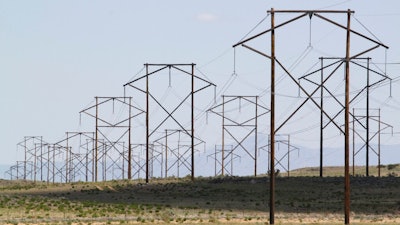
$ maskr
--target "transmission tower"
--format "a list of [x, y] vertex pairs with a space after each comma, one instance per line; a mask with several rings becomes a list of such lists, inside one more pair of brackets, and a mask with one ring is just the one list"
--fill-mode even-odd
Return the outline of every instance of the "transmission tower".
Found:
[[[222, 103], [211, 108], [207, 111], [214, 113], [222, 118], [222, 131], [221, 168], [221, 174], [223, 177], [226, 170], [225, 160], [231, 157], [235, 150], [243, 150], [254, 162], [254, 176], [257, 176], [257, 172], [258, 128], [258, 119], [268, 113], [269, 109], [261, 105], [258, 100], [259, 96], [236, 96], [222, 95]], [[232, 149], [226, 151], [225, 147], [227, 140], [232, 140], [234, 144]], [[241, 112], [245, 108], [251, 108], [248, 113]], [[249, 147], [246, 141], [251, 140], [254, 144]], [[249, 150], [252, 146], [253, 150]], [[240, 118], [237, 117], [241, 114]]]
[[[145, 95], [145, 100], [144, 105], [146, 116], [146, 130], [145, 134], [146, 142], [146, 183], [148, 183], [150, 175], [151, 151], [150, 147], [153, 139], [157, 139], [155, 136], [156, 132], [161, 133], [166, 129], [175, 129], [182, 130], [185, 134], [191, 138], [190, 149], [190, 163], [191, 179], [194, 180], [194, 162], [195, 140], [195, 129], [194, 125], [195, 119], [195, 105], [194, 98], [197, 93], [207, 88], [215, 85], [207, 80], [195, 75], [195, 64], [145, 64], [146, 71], [145, 74], [125, 84], [124, 87], [131, 87], [133, 90]], [[160, 84], [168, 82], [167, 92], [172, 92], [176, 95], [171, 104], [166, 104], [166, 95], [160, 94]], [[182, 112], [184, 104], [190, 104], [190, 119], [187, 113]], [[173, 88], [172, 81], [173, 76], [179, 81], [179, 89]], [[150, 115], [159, 111], [163, 112], [156, 117]], [[150, 82], [154, 83], [157, 82], [157, 88], [150, 86]], [[185, 127], [185, 123], [190, 120], [190, 128]], [[181, 100], [176, 96], [183, 93], [183, 99]]]
[[[132, 104], [132, 97], [95, 97], [95, 104], [80, 111], [81, 115], [83, 113], [95, 119], [95, 134], [94, 141], [95, 145], [94, 150], [94, 180], [97, 182], [100, 168], [103, 174], [103, 179], [107, 179], [106, 176], [107, 173], [114, 174], [112, 170], [114, 166], [118, 166], [122, 174], [125, 170], [123, 165], [126, 161], [127, 173], [127, 178], [132, 179], [132, 166], [131, 131], [132, 124], [131, 120], [145, 112]], [[115, 106], [117, 103], [117, 109], [120, 109], [119, 113], [115, 115]], [[124, 158], [127, 154], [128, 158]]]
[[[276, 31], [302, 18], [317, 18], [345, 31], [346, 42], [345, 45], [345, 54], [343, 63], [345, 67], [345, 89], [345, 101], [341, 103], [344, 107], [344, 129], [341, 128], [339, 124], [333, 123], [344, 135], [344, 149], [345, 179], [344, 183], [345, 189], [344, 202], [345, 214], [344, 218], [345, 224], [349, 224], [350, 220], [350, 175], [349, 171], [350, 151], [349, 125], [350, 121], [350, 66], [351, 60], [366, 54], [380, 47], [389, 48], [380, 42], [366, 36], [359, 32], [352, 30], [351, 25], [351, 15], [355, 12], [350, 10], [345, 10], [341, 11], [337, 10], [276, 10], [272, 8], [268, 12], [271, 18], [271, 24], [270, 28], [264, 31], [243, 40], [234, 45], [233, 47], [242, 46], [264, 57], [270, 59], [271, 78], [270, 89], [270, 100], [271, 104], [270, 121], [271, 144], [270, 171], [275, 171], [275, 136], [278, 132], [298, 111], [304, 105], [309, 101], [313, 102], [318, 109], [323, 111], [324, 115], [331, 121], [334, 122], [333, 118], [321, 108], [321, 105], [312, 97], [321, 87], [316, 87], [313, 91], [309, 92], [302, 86], [286, 66], [280, 61], [275, 48]], [[305, 101], [280, 125], [276, 126], [275, 121], [275, 99], [276, 95], [275, 82], [276, 69], [280, 69], [290, 78], [307, 97]], [[268, 33], [270, 34], [270, 55], [247, 45], [249, 41]], [[373, 45], [371, 48], [365, 49], [355, 54], [350, 51], [350, 38], [352, 35], [367, 41]], [[270, 224], [275, 224], [275, 175], [271, 172], [270, 181]], [[324, 15], [337, 15], [342, 14], [347, 15], [347, 25], [342, 25]], [[296, 14], [296, 16], [279, 24], [275, 25], [275, 18], [276, 14]]]

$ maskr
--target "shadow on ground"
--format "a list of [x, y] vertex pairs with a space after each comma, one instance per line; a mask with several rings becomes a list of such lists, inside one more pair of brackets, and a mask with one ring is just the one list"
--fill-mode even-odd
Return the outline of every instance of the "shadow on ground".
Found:
[[[113, 204], [140, 205], [151, 205], [167, 207], [199, 209], [246, 210], [265, 212], [269, 211], [269, 181], [267, 177], [256, 178], [248, 177], [225, 177], [211, 179], [201, 178], [193, 182], [188, 180], [152, 180], [148, 184], [129, 181], [114, 181], [102, 183], [76, 183], [70, 184], [69, 188], [56, 191], [47, 190], [27, 192], [31, 195], [38, 195], [48, 198], [61, 198], [79, 202], [85, 202]], [[343, 213], [344, 183], [344, 178], [340, 177], [299, 177], [281, 178], [276, 179], [276, 211], [292, 213]], [[366, 214], [400, 214], [400, 177], [351, 177], [351, 212]]]

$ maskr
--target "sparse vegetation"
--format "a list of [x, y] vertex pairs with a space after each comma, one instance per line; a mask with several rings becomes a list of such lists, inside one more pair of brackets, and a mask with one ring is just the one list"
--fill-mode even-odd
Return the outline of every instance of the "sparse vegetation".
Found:
[[387, 167], [388, 170], [392, 170], [398, 167], [400, 165], [398, 164], [389, 164]]
[[[149, 185], [138, 181], [129, 181], [125, 180], [94, 183], [52, 184], [42, 187], [45, 184], [20, 181], [6, 181], [0, 182], [0, 224], [39, 224], [43, 225], [62, 224], [86, 225], [95, 224], [189, 224], [197, 223], [206, 224], [238, 224], [242, 223], [251, 224], [267, 224], [269, 216], [268, 211], [268, 177], [219, 177], [217, 178], [199, 178], [192, 182], [189, 178], [177, 179], [162, 179], [152, 180]], [[304, 223], [323, 224], [342, 224], [343, 200], [343, 177], [329, 176], [340, 170], [335, 168], [325, 168], [326, 177], [279, 177], [276, 181], [276, 219], [281, 224], [300, 224]], [[384, 178], [355, 176], [351, 178], [352, 198], [351, 203], [352, 219], [355, 224], [400, 224], [400, 178], [386, 173]], [[399, 166], [384, 166], [392, 172], [398, 172]], [[290, 174], [295, 175], [296, 170]]]

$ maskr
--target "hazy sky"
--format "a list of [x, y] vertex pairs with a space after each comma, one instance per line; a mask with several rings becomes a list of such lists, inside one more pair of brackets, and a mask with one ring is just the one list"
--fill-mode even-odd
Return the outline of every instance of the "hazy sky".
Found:
[[[198, 69], [217, 85], [220, 91], [235, 69], [239, 77], [231, 88], [238, 88], [223, 93], [256, 94], [263, 92], [264, 87], [268, 87], [268, 60], [252, 52], [241, 47], [236, 50], [236, 62], [234, 66], [232, 45], [241, 39], [266, 16], [269, 9], [317, 9], [344, 10], [351, 9], [355, 11], [352, 23], [363, 33], [375, 39], [372, 34], [389, 47], [386, 67], [388, 75], [393, 78], [391, 99], [387, 99], [389, 85], [382, 86], [383, 94], [376, 94], [373, 107], [382, 108], [384, 120], [394, 126], [395, 132], [400, 130], [399, 112], [400, 94], [397, 78], [400, 71], [400, 30], [400, 2], [396, 0], [385, 1], [363, 0], [344, 1], [340, 0], [330, 1], [273, 1], [269, 0], [237, 1], [226, 0], [218, 1], [201, 0], [139, 1], [12, 1], [0, 0], [0, 106], [0, 164], [12, 164], [17, 160], [21, 160], [21, 152], [16, 153], [16, 144], [23, 140], [24, 136], [43, 136], [44, 140], [51, 143], [63, 138], [66, 131], [79, 130], [79, 111], [92, 102], [95, 96], [123, 96], [122, 86], [143, 68], [143, 63], [196, 63]], [[300, 46], [298, 50], [281, 48], [288, 55], [279, 54], [291, 64], [311, 42], [314, 48], [307, 49], [318, 55], [322, 52], [337, 51], [337, 46], [332, 44], [323, 49], [318, 47], [318, 41], [335, 34], [336, 30], [324, 29], [318, 35], [318, 25], [312, 26], [312, 39], [310, 39], [308, 21], [303, 28], [292, 28], [297, 31], [279, 38], [279, 43], [293, 40], [298, 36], [304, 36], [304, 46]], [[373, 61], [382, 68], [385, 66], [385, 51], [379, 51]], [[269, 27], [269, 18], [257, 27], [258, 32]], [[399, 144], [399, 135], [384, 139], [393, 144]], [[260, 49], [268, 53], [269, 40], [265, 39], [265, 49]], [[208, 141], [207, 145], [214, 146], [217, 140]], [[261, 79], [251, 76], [260, 73], [264, 75]], [[267, 97], [261, 101], [269, 104]]]

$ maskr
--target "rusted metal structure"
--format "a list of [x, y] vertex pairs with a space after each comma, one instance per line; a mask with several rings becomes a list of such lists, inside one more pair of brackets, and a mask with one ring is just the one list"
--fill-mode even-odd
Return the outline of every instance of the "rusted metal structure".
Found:
[[[216, 85], [196, 75], [195, 74], [195, 64], [147, 64], [144, 65], [146, 70], [145, 74], [123, 85], [124, 88], [129, 87], [145, 96], [144, 106], [146, 115], [145, 122], [146, 132], [145, 130], [146, 148], [146, 183], [148, 183], [150, 175], [151, 147], [152, 140], [157, 139], [155, 136], [156, 132], [162, 132], [166, 129], [178, 129], [182, 131], [191, 138], [190, 149], [190, 168], [192, 181], [194, 178], [194, 162], [195, 140], [195, 114], [194, 109], [195, 105], [194, 98], [195, 94], [207, 88]], [[172, 76], [181, 75], [179, 78], [179, 91], [188, 90], [182, 94], [184, 95], [183, 100], [178, 100], [169, 105], [165, 105], [162, 94], [158, 95], [158, 90], [150, 86], [150, 82], [154, 82], [154, 78], [156, 75], [164, 75], [164, 77], [158, 76], [158, 86], [166, 80], [168, 84], [168, 90], [172, 91]], [[187, 117], [187, 114], [181, 114], [178, 119], [177, 115], [179, 111], [186, 104], [190, 103], [190, 118]], [[150, 120], [150, 113], [160, 109], [163, 113], [156, 120], [154, 117]], [[150, 102], [156, 103], [155, 104], [154, 108], [150, 108]], [[184, 125], [190, 120], [190, 128]], [[161, 80], [165, 77], [169, 77], [167, 79]]]
[[[345, 189], [344, 200], [344, 224], [350, 224], [350, 175], [349, 171], [350, 151], [350, 126], [350, 64], [352, 59], [359, 57], [380, 47], [389, 48], [380, 42], [366, 36], [361, 33], [351, 29], [351, 15], [355, 12], [350, 10], [277, 10], [273, 9], [267, 11], [271, 16], [271, 24], [270, 28], [264, 31], [236, 43], [233, 47], [242, 46], [260, 55], [270, 59], [270, 79], [271, 77], [270, 88], [271, 93], [270, 100], [270, 123], [271, 145], [270, 170], [275, 172], [275, 136], [278, 132], [297, 112], [307, 101], [312, 101], [317, 108], [332, 122], [333, 118], [323, 110], [320, 104], [312, 97], [321, 87], [320, 85], [311, 92], [307, 91], [296, 79], [288, 69], [276, 56], [275, 41], [275, 36], [276, 30], [307, 16], [311, 19], [313, 17], [319, 19], [345, 31], [346, 35], [345, 55], [343, 62], [345, 69], [345, 96], [343, 104], [344, 108], [343, 112], [344, 116], [344, 129], [336, 125], [339, 130], [344, 134], [344, 185]], [[278, 68], [284, 71], [285, 75], [289, 76], [291, 79], [307, 97], [305, 101], [280, 125], [276, 127], [275, 120], [275, 81], [276, 71]], [[248, 42], [261, 36], [270, 32], [270, 55], [247, 45]], [[350, 39], [351, 35], [356, 36], [373, 44], [374, 46], [354, 54], [350, 50]], [[275, 224], [275, 174], [272, 172], [270, 178], [270, 224]], [[325, 16], [331, 14], [345, 14], [348, 18], [345, 26]], [[281, 23], [276, 25], [275, 20], [276, 14], [295, 14], [298, 15]], [[322, 84], [328, 79], [326, 77]]]
[[[228, 163], [232, 163], [232, 154], [236, 151], [243, 150], [254, 162], [254, 168], [253, 175], [257, 177], [257, 162], [258, 140], [258, 119], [268, 113], [269, 109], [260, 104], [258, 100], [260, 96], [238, 96], [222, 95], [222, 103], [212, 107], [207, 111], [214, 113], [222, 118], [222, 132], [221, 159], [220, 163], [221, 167], [221, 175], [224, 176], [227, 170], [225, 161], [228, 159]], [[230, 138], [234, 144], [232, 148], [227, 150], [225, 148], [225, 143], [227, 143]], [[243, 143], [247, 141], [254, 142], [253, 149], [249, 149], [249, 145]], [[241, 113], [246, 108], [250, 108], [249, 113]], [[242, 118], [238, 118], [238, 114], [242, 114]]]

